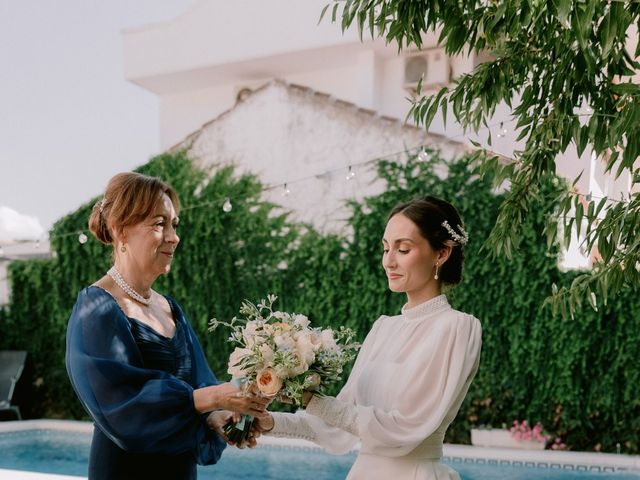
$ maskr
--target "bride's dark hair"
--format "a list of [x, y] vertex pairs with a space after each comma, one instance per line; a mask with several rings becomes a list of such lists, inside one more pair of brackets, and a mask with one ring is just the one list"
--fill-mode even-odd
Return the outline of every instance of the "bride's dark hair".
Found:
[[[464, 226], [456, 209], [447, 201], [431, 196], [426, 196], [400, 204], [393, 208], [388, 217], [390, 219], [397, 214], [402, 214], [411, 220], [418, 228], [423, 237], [427, 240], [432, 248], [437, 251], [444, 248], [446, 240], [453, 240], [451, 233], [442, 225], [446, 221], [458, 235], [465, 236], [464, 232], [460, 231], [458, 226]], [[447, 261], [442, 265], [439, 275], [440, 279], [444, 284], [453, 285], [458, 284], [462, 279], [462, 275], [464, 256], [463, 247], [460, 243], [456, 242]]]

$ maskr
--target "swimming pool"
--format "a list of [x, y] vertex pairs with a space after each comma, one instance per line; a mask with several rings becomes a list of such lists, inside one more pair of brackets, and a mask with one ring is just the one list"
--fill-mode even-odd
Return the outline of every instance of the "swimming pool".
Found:
[[[445, 461], [459, 472], [463, 480], [513, 479], [518, 480], [640, 480], [640, 458], [619, 455], [591, 454], [567, 452], [501, 450], [445, 444]], [[28, 471], [86, 477], [89, 447], [91, 436], [91, 425], [83, 422], [27, 421], [23, 422], [4, 422], [0, 427], [0, 469], [15, 471]], [[355, 458], [356, 452], [341, 456], [328, 455], [310, 443], [291, 440], [266, 438], [261, 447], [251, 451], [228, 448], [218, 465], [199, 468], [199, 480], [242, 479], [260, 479], [299, 480], [309, 478], [316, 480], [335, 480], [344, 478]], [[13, 479], [12, 475], [0, 473], [0, 479]]]

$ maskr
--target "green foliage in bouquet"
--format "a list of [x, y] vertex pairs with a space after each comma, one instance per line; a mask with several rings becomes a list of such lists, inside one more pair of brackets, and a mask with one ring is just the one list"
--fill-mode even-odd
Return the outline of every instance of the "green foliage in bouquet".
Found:
[[237, 346], [230, 356], [228, 372], [248, 389], [255, 387], [265, 396], [277, 397], [299, 406], [303, 404], [302, 397], [305, 390], [311, 390], [323, 394], [330, 384], [339, 381], [345, 366], [353, 360], [360, 345], [354, 341], [355, 333], [349, 328], [342, 326], [335, 330], [327, 328], [311, 327], [309, 319], [305, 315], [272, 310], [277, 297], [271, 294], [257, 304], [244, 300], [240, 309], [240, 317], [233, 317], [229, 323], [212, 318], [208, 327], [213, 333], [220, 325], [231, 329], [230, 342]]

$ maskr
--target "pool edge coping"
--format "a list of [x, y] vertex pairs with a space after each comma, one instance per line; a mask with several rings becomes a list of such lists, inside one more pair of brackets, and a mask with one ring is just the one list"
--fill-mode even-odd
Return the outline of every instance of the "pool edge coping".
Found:
[[[592, 470], [640, 473], [640, 455], [614, 454], [606, 453], [541, 450], [533, 450], [481, 447], [456, 444], [443, 444], [443, 460], [466, 463], [491, 463], [496, 462], [501, 465], [528, 466], [555, 468], [567, 468], [571, 466], [576, 470]], [[37, 419], [33, 420], [13, 421], [0, 422], [0, 433], [33, 430], [59, 430], [85, 433], [89, 434], [93, 432], [93, 423], [85, 421], [53, 419]], [[265, 446], [305, 450], [312, 450], [323, 451], [321, 447], [307, 440], [262, 436], [259, 445]], [[358, 453], [359, 445], [348, 453]]]

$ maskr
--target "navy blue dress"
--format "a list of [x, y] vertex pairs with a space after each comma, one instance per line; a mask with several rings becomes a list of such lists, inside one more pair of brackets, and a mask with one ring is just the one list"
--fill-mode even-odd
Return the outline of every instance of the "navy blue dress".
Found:
[[95, 425], [89, 464], [89, 480], [122, 480], [148, 478], [184, 480], [197, 479], [196, 463], [204, 465], [216, 463], [227, 444], [206, 426], [206, 416], [195, 411], [193, 400], [193, 389], [219, 384], [209, 367], [200, 345], [182, 310], [174, 300], [167, 297], [177, 327], [173, 338], [164, 337], [142, 322], [126, 316], [113, 297], [103, 289], [91, 285], [80, 292], [68, 324], [66, 366], [72, 385], [84, 407], [93, 419]]

